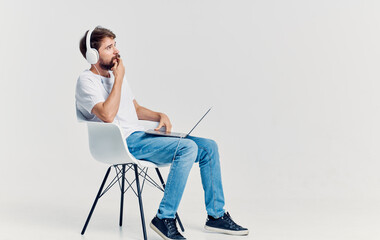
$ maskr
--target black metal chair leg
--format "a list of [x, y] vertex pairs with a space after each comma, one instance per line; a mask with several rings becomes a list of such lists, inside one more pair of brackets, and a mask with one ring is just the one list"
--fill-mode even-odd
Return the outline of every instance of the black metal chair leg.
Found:
[[142, 224], [144, 239], [145, 240], [147, 240], [147, 236], [145, 222], [143, 207], [142, 200], [141, 192], [140, 187], [139, 177], [138, 168], [137, 164], [134, 164], [135, 173], [136, 183], [137, 190], [139, 203], [140, 208], [140, 212]]
[[[165, 183], [160, 172], [158, 168], [155, 168], [155, 169], [160, 180], [163, 187], [164, 190], [165, 188]], [[185, 230], [179, 217], [178, 213], [176, 213], [176, 218], [180, 227], [183, 233]]]
[[84, 226], [81, 233], [83, 235], [85, 232], [88, 224], [90, 220], [94, 210], [97, 204], [98, 200], [99, 199], [102, 192], [102, 191], [107, 179], [110, 172], [111, 166], [110, 166], [107, 171], [104, 178], [99, 190], [96, 197], [91, 209]]
[[122, 175], [121, 182], [122, 180], [121, 187], [121, 196], [120, 211], [119, 226], [122, 226], [123, 218], [123, 209], [124, 197], [125, 181], [125, 165], [122, 165]]

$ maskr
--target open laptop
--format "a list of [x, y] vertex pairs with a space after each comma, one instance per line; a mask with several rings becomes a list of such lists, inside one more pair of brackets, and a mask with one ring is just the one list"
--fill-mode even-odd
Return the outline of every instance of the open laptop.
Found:
[[183, 133], [171, 132], [168, 133], [164, 131], [157, 131], [153, 129], [146, 130], [145, 133], [155, 135], [171, 137], [184, 138], [186, 138], [196, 127], [203, 119], [208, 113], [212, 108], [211, 106], [207, 111], [195, 125], [187, 134]]

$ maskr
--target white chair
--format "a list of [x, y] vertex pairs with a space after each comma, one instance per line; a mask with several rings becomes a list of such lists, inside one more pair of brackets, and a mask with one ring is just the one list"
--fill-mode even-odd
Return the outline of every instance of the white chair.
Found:
[[[95, 159], [101, 162], [109, 165], [106, 173], [91, 209], [81, 233], [83, 235], [85, 232], [94, 210], [100, 197], [101, 197], [117, 182], [119, 183], [121, 194], [120, 212], [119, 225], [122, 226], [123, 214], [124, 194], [130, 187], [138, 198], [144, 239], [146, 240], [147, 238], [145, 222], [142, 199], [142, 192], [145, 181], [149, 182], [154, 186], [162, 191], [166, 188], [161, 174], [158, 168], [170, 165], [171, 164], [157, 165], [151, 162], [137, 159], [129, 152], [126, 142], [122, 135], [121, 128], [117, 125], [112, 123], [94, 122], [86, 121], [85, 117], [77, 109], [77, 118], [79, 122], [86, 122], [88, 129], [88, 135], [90, 152]], [[156, 172], [161, 183], [162, 187], [153, 180], [148, 174], [148, 168], [155, 168]], [[114, 178], [103, 191], [104, 186], [107, 180], [109, 174], [112, 167], [115, 168], [116, 175]], [[144, 121], [139, 121], [147, 128], [154, 128], [158, 126], [158, 122]], [[133, 169], [135, 173], [135, 179], [130, 182], [125, 176], [126, 172], [131, 169]], [[179, 218], [178, 214], [176, 214], [177, 221], [182, 231], [185, 231]], [[141, 186], [139, 177], [143, 177], [143, 182]], [[136, 182], [136, 191], [134, 190], [132, 184]], [[127, 188], [125, 188], [125, 183], [129, 184]]]

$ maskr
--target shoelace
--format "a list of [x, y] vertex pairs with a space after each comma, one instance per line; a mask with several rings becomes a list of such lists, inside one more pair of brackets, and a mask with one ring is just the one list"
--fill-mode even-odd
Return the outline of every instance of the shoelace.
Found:
[[164, 219], [165, 225], [166, 225], [168, 229], [171, 234], [175, 234], [179, 233], [176, 225], [175, 219]]
[[240, 226], [234, 222], [228, 212], [222, 217], [222, 218], [227, 221], [230, 226], [235, 228], [239, 228], [242, 226]]

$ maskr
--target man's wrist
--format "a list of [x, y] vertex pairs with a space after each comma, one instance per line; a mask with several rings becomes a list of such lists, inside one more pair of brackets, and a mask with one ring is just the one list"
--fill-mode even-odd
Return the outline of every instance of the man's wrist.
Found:
[[123, 78], [119, 76], [115, 76], [115, 84], [118, 83], [122, 83]]

